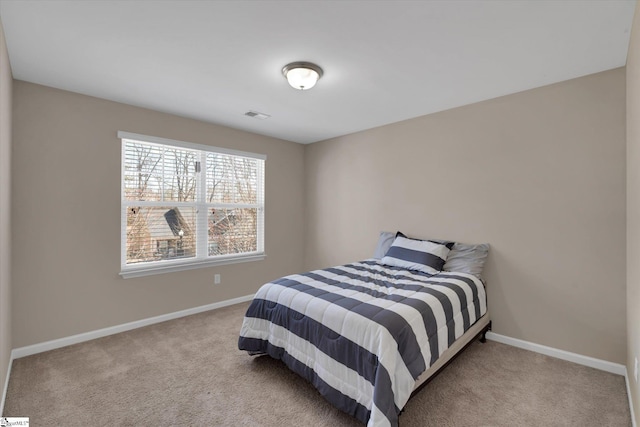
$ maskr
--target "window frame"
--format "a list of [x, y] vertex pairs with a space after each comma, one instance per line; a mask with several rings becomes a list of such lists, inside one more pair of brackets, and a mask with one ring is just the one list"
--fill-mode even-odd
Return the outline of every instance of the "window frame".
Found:
[[[120, 277], [129, 278], [229, 264], [257, 261], [263, 260], [266, 256], [264, 249], [265, 219], [265, 198], [264, 194], [266, 167], [266, 155], [164, 138], [145, 135], [123, 131], [119, 131], [117, 135], [121, 142], [121, 171], [120, 175], [121, 197], [121, 240], [120, 249], [121, 260]], [[202, 159], [206, 159], [207, 153], [223, 154], [255, 159], [263, 162], [261, 171], [258, 175], [258, 201], [253, 205], [257, 206], [258, 211], [256, 251], [239, 254], [233, 254], [209, 256], [207, 248], [208, 244], [208, 238], [203, 240], [203, 236], [207, 236], [206, 232], [201, 232], [202, 227], [207, 227], [207, 213], [196, 214], [196, 253], [195, 257], [154, 261], [132, 264], [127, 264], [127, 206], [135, 203], [141, 206], [153, 206], [161, 204], [175, 206], [192, 206], [197, 210], [205, 212], [212, 203], [206, 203], [206, 161], [201, 163], [202, 167], [197, 180], [196, 200], [192, 202], [169, 201], [165, 202], [150, 202], [126, 200], [125, 193], [125, 183], [126, 141], [164, 145], [181, 149], [195, 150], [199, 151]], [[223, 207], [245, 206], [244, 204], [219, 204]]]

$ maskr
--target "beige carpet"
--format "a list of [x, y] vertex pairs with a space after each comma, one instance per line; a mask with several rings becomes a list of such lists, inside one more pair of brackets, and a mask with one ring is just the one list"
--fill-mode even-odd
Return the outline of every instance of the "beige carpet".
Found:
[[[78, 426], [362, 426], [357, 421], [333, 408], [306, 381], [292, 373], [281, 363], [266, 357], [253, 358], [237, 349], [237, 338], [243, 314], [248, 304], [244, 303], [20, 359], [13, 362], [4, 416], [28, 416], [32, 427], [53, 425]], [[489, 341], [485, 344], [475, 342], [432, 382], [409, 402], [400, 418], [401, 427], [448, 426], [631, 426], [630, 415], [623, 377]]]

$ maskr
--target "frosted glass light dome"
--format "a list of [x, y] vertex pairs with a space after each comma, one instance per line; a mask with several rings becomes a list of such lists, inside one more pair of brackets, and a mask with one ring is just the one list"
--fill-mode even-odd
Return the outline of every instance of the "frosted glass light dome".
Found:
[[312, 88], [322, 76], [323, 72], [321, 68], [314, 64], [306, 62], [296, 62], [287, 65], [283, 68], [282, 72], [291, 86], [296, 89], [301, 90], [307, 90]]

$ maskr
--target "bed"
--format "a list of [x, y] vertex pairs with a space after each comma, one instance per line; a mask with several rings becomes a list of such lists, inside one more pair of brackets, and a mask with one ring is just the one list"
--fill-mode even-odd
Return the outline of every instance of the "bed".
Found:
[[[311, 382], [329, 402], [369, 426], [397, 426], [400, 413], [411, 396], [474, 338], [485, 333], [490, 326], [484, 283], [477, 275], [462, 271], [445, 271], [444, 266], [454, 243], [438, 241], [411, 239], [397, 232], [384, 256], [325, 269], [287, 276], [263, 285], [257, 292], [244, 317], [239, 339], [239, 348], [253, 355], [267, 355], [281, 360], [292, 370]], [[421, 257], [416, 265], [416, 252]]]

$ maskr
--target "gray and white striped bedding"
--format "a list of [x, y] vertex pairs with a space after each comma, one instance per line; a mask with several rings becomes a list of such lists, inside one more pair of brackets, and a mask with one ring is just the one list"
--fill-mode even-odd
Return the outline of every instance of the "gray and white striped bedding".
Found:
[[246, 313], [240, 332], [239, 348], [253, 354], [266, 354], [284, 361], [291, 369], [310, 381], [329, 402], [370, 426], [397, 426], [399, 413], [408, 400], [419, 375], [432, 365], [444, 351], [486, 312], [486, 296], [483, 284], [477, 277], [466, 273], [444, 272], [429, 274], [383, 265], [380, 261], [372, 259], [336, 267], [287, 276], [266, 284], [259, 289]]

